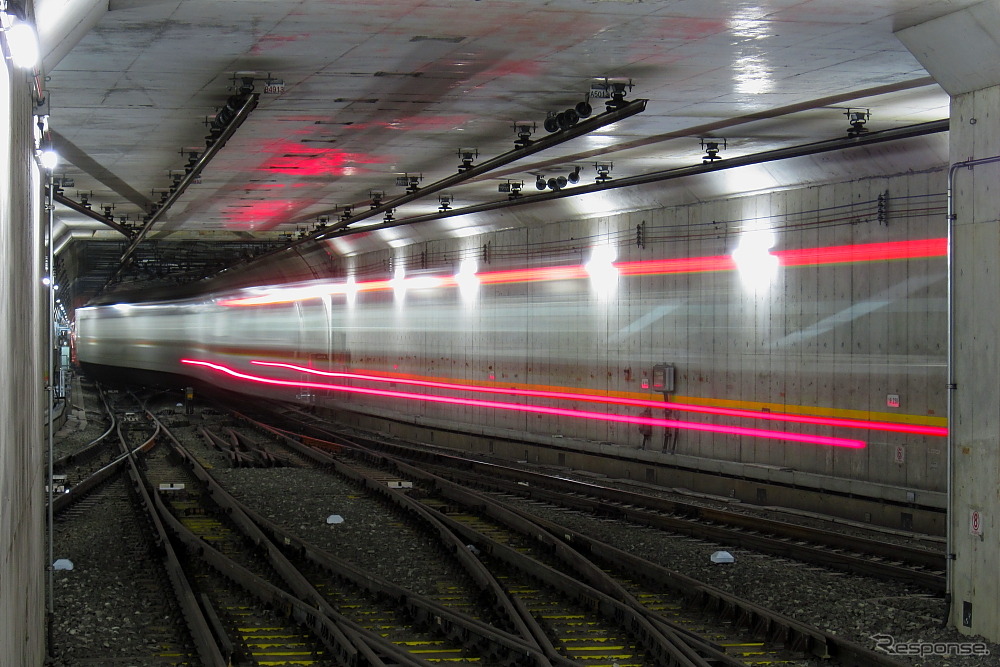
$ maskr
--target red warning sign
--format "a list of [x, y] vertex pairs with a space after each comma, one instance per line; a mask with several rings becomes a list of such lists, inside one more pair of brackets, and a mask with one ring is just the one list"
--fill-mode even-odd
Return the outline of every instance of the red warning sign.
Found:
[[982, 514], [979, 510], [970, 510], [970, 533], [975, 536], [982, 536], [982, 523], [983, 519]]

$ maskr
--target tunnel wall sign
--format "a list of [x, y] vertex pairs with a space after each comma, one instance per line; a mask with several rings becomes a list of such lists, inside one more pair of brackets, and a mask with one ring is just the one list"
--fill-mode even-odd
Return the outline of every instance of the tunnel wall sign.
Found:
[[970, 510], [970, 535], [982, 537], [983, 533], [982, 528], [983, 517], [981, 512], [978, 510]]

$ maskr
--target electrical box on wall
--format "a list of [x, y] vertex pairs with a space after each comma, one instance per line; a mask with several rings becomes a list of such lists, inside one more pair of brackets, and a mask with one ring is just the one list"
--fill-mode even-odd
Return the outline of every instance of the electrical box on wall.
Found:
[[671, 364], [657, 364], [652, 369], [652, 381], [651, 386], [652, 390], [665, 393], [673, 392], [675, 389], [675, 367]]

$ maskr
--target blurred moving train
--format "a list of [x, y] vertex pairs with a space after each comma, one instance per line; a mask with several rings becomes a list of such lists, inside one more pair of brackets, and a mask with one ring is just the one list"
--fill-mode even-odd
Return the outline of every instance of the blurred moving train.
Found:
[[[635, 220], [627, 214], [603, 223], [595, 234], [591, 222], [560, 223], [551, 243], [525, 243], [525, 229], [490, 234], [491, 257], [465, 239], [418, 252], [387, 251], [361, 265], [318, 252], [309, 272], [271, 266], [236, 287], [217, 281], [182, 299], [98, 304], [76, 310], [74, 345], [83, 366], [178, 374], [244, 394], [356, 411], [464, 432], [572, 445], [585, 442], [793, 469], [854, 479], [881, 478], [905, 450], [909, 464], [897, 465], [901, 485], [944, 487], [941, 462], [945, 424], [946, 241], [928, 225], [892, 226], [866, 223], [867, 210], [852, 197], [852, 225], [834, 224], [845, 212], [834, 206], [785, 213], [780, 225], [762, 226], [735, 215], [708, 235], [692, 213], [681, 226], [664, 216], [658, 243], [655, 224], [647, 225], [644, 245], [634, 242]], [[911, 196], [894, 204], [897, 213], [913, 200]], [[289, 279], [319, 273], [330, 278]], [[927, 212], [930, 194], [918, 203]]]

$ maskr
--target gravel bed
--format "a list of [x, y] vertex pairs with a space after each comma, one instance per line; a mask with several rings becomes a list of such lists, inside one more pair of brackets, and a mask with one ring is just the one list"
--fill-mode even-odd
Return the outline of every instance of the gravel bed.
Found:
[[53, 659], [49, 664], [55, 667], [110, 664], [123, 667], [173, 664], [153, 658], [163, 642], [174, 647], [190, 644], [179, 628], [184, 627], [160, 561], [140, 532], [140, 518], [132, 511], [122, 511], [129, 506], [123, 500], [129, 493], [126, 481], [120, 479], [110, 483], [89, 500], [87, 509], [66, 521], [57, 520], [54, 543], [54, 558], [71, 560], [74, 569], [54, 571]]
[[[515, 501], [526, 508], [674, 570], [870, 648], [875, 648], [874, 635], [891, 635], [897, 643], [926, 642], [976, 642], [940, 625], [946, 609], [943, 601], [918, 588], [851, 575], [744, 550], [668, 534], [525, 501]], [[215, 471], [234, 494], [319, 546], [360, 565], [371, 567], [390, 580], [418, 591], [425, 580], [422, 571], [431, 564], [432, 556], [415, 551], [424, 538], [386, 540], [385, 535], [404, 535], [391, 516], [367, 503], [357, 502], [358, 489], [316, 471], [289, 469], [264, 470], [235, 469]], [[996, 667], [1000, 646], [989, 645], [991, 655], [983, 657], [960, 657], [900, 658], [904, 663], [924, 667]], [[735, 564], [711, 564], [711, 553], [724, 549], [736, 556]], [[342, 514], [345, 523], [331, 526], [325, 523], [326, 515]]]
[[649, 496], [667, 499], [696, 506], [725, 511], [792, 524], [823, 529], [833, 532], [907, 546], [916, 546], [930, 550], [939, 550], [944, 553], [945, 538], [908, 531], [865, 525], [842, 518], [817, 516], [810, 512], [750, 504], [731, 499], [639, 482], [633, 480], [615, 479], [574, 471], [560, 471], [558, 475], [577, 481], [599, 485]]
[[[869, 648], [875, 648], [874, 635], [890, 635], [897, 644], [922, 643], [980, 643], [991, 652], [986, 656], [934, 656], [922, 658], [897, 657], [902, 663], [923, 667], [996, 667], [1000, 662], [1000, 645], [986, 643], [980, 638], [969, 638], [941, 625], [946, 613], [945, 601], [915, 587], [836, 572], [746, 550], [628, 525], [530, 501], [514, 500], [504, 497], [508, 502], [671, 569]], [[736, 560], [730, 564], [711, 563], [711, 554], [720, 550], [728, 551]]]
[[[867, 647], [875, 647], [874, 635], [890, 635], [897, 644], [923, 642], [969, 644], [977, 642], [941, 625], [947, 610], [943, 601], [911, 586], [839, 573], [741, 549], [663, 533], [526, 501], [514, 501], [537, 513], [667, 567]], [[101, 498], [82, 516], [56, 526], [56, 558], [71, 558], [75, 570], [55, 573], [56, 613], [54, 627], [56, 655], [53, 667], [92, 664], [103, 655], [118, 665], [158, 664], [137, 657], [151, 654], [151, 639], [144, 629], [147, 625], [177, 627], [177, 611], [163, 607], [170, 590], [152, 595], [134, 582], [160, 579], [158, 560], [132, 557], [121, 546], [136, 542], [133, 517], [111, 499]], [[217, 467], [212, 472], [239, 499], [313, 544], [415, 592], [433, 596], [443, 584], [463, 580], [464, 574], [432, 536], [408, 526], [391, 504], [364, 499], [364, 490], [321, 471], [290, 468], [264, 469], [232, 469]], [[925, 658], [896, 657], [901, 662], [919, 667], [994, 667], [1000, 663], [1000, 645], [983, 643], [990, 656], [939, 655]], [[711, 564], [710, 555], [717, 550], [727, 550], [736, 557], [733, 564]], [[75, 446], [67, 440], [93, 438], [82, 429], [62, 435], [60, 445]], [[343, 523], [327, 524], [328, 515], [343, 516]], [[683, 498], [687, 501], [717, 505], [712, 499]]]
[[[473, 590], [463, 570], [428, 531], [404, 523], [403, 516], [394, 506], [366, 497], [365, 491], [341, 479], [318, 470], [287, 468], [261, 469], [214, 469], [214, 476], [238, 499], [268, 518], [284, 526], [299, 537], [334, 555], [416, 593], [433, 597], [442, 587], [464, 582], [471, 596]], [[333, 514], [342, 517], [343, 523], [328, 524], [326, 519]]]
[[77, 452], [102, 435], [107, 429], [109, 423], [106, 416], [99, 396], [94, 386], [88, 383], [76, 383], [70, 399], [70, 403], [66, 406], [67, 418], [63, 425], [54, 434], [53, 445], [55, 459]]
[[671, 500], [696, 506], [716, 509], [800, 525], [819, 528], [848, 535], [883, 541], [887, 543], [919, 547], [944, 552], [944, 537], [935, 536], [895, 529], [864, 525], [857, 522], [776, 507], [760, 506], [683, 489], [675, 489], [630, 479], [618, 479], [599, 474], [550, 465], [540, 465], [492, 457], [478, 452], [454, 450], [443, 447], [401, 440], [374, 433], [347, 428], [344, 432], [365, 439], [373, 439], [413, 448], [453, 455], [464, 456], [470, 459], [542, 474], [555, 475], [568, 479]]

